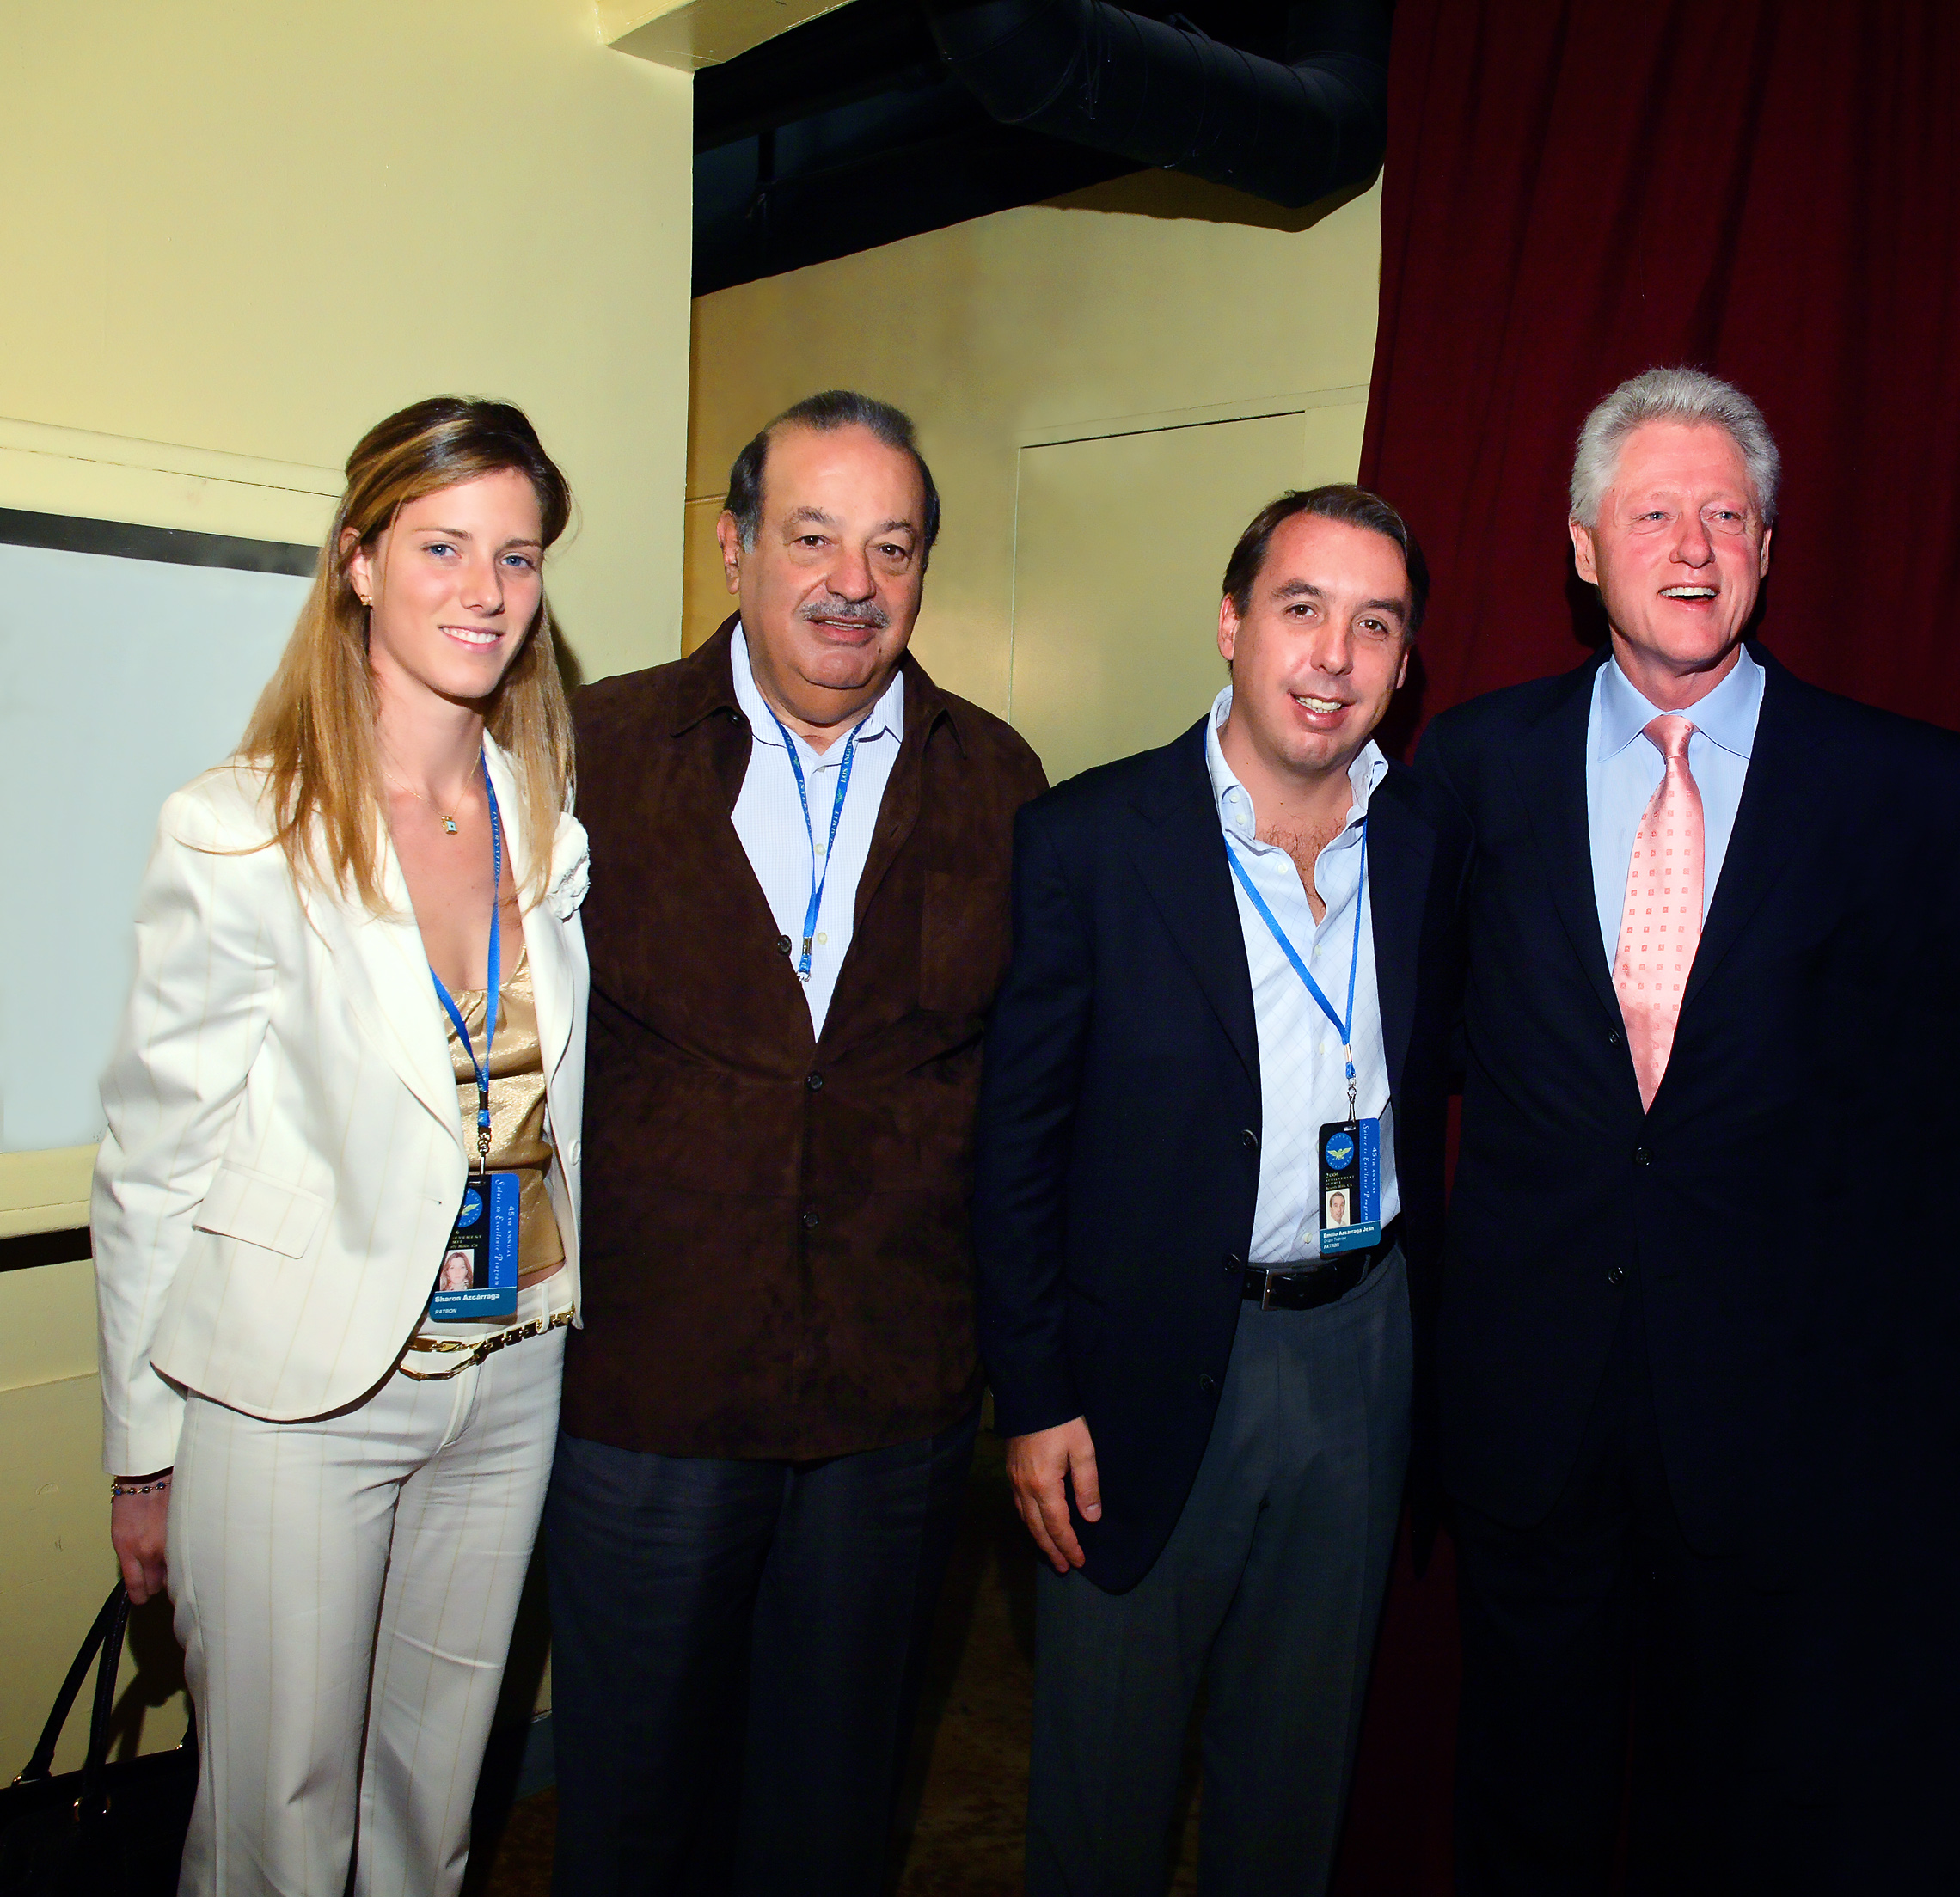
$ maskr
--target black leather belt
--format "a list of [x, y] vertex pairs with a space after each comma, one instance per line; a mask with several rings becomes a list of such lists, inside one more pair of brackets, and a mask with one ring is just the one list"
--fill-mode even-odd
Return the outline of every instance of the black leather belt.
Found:
[[1305, 1310], [1335, 1302], [1355, 1288], [1400, 1241], [1400, 1216], [1386, 1228], [1379, 1243], [1370, 1249], [1339, 1254], [1310, 1264], [1272, 1267], [1247, 1266], [1243, 1275], [1242, 1298], [1259, 1304], [1262, 1309]]

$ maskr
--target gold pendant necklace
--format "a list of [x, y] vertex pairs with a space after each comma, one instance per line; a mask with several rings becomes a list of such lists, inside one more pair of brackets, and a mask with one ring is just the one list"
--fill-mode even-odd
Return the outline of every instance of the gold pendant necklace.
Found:
[[388, 780], [397, 788], [403, 791], [430, 809], [439, 817], [445, 833], [451, 835], [458, 834], [458, 823], [456, 815], [443, 811], [429, 799], [410, 786], [397, 780]]

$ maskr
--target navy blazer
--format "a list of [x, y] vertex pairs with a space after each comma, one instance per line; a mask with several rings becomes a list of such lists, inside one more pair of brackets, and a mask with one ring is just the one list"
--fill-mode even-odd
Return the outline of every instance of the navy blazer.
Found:
[[1891, 1257], [1922, 1229], [1951, 1160], [1938, 1151], [1952, 1126], [1954, 811], [1960, 807], [1960, 739], [1809, 687], [1752, 645], [1768, 676], [1745, 787], [1686, 992], [1669, 1066], [1650, 1111], [1643, 1113], [1598, 917], [1589, 848], [1584, 753], [1594, 676], [1605, 654], [1572, 673], [1492, 694], [1442, 714], [1425, 734], [1417, 768], [1467, 813], [1476, 836], [1466, 911], [1463, 1113], [1437, 1331], [1442, 1472], [1446, 1489], [1485, 1513], [1521, 1527], [1547, 1516], [1570, 1475], [1625, 1300], [1638, 1296], [1669, 1490], [1689, 1542], [1706, 1553], [1737, 1552], [1794, 1518], [1824, 1456], [1879, 1383], [1897, 1282]]
[[[1205, 1447], [1233, 1344], [1258, 1190], [1261, 1105], [1256, 1017], [1239, 912], [1205, 757], [1204, 719], [1169, 745], [1084, 774], [1021, 809], [1015, 833], [1013, 961], [989, 1024], [977, 1131], [975, 1216], [980, 1341], [1001, 1434], [1021, 1435], [1086, 1416], [1096, 1446], [1104, 1514], [1093, 1525], [1075, 1517], [1090, 1578], [1113, 1592], [1130, 1588], [1150, 1569], [1181, 1512]], [[1442, 1170], [1460, 895], [1469, 829], [1451, 799], [1393, 763], [1370, 799], [1369, 894], [1384, 1041], [1394, 1111], [1403, 1231], [1422, 1365], [1442, 1227]]]

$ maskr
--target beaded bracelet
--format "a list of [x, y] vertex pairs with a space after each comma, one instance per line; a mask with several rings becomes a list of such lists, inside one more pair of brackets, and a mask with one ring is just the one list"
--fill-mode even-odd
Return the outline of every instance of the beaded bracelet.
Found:
[[170, 1487], [171, 1475], [167, 1473], [147, 1483], [137, 1484], [112, 1480], [111, 1488], [112, 1498], [143, 1495], [166, 1490]]

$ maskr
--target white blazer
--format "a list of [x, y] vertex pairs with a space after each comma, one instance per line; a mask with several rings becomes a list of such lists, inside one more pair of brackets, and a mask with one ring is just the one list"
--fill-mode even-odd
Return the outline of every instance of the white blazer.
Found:
[[[447, 1031], [397, 858], [384, 838], [386, 915], [296, 882], [272, 835], [257, 770], [234, 763], [208, 773], [168, 799], [138, 901], [134, 989], [102, 1088], [107, 1129], [95, 1170], [91, 1205], [107, 1470], [142, 1474], [174, 1463], [185, 1390], [272, 1421], [316, 1417], [353, 1404], [386, 1378], [423, 1316], [470, 1164]], [[548, 1180], [576, 1300], [588, 968], [579, 920], [589, 860], [585, 830], [568, 812], [559, 819], [544, 901], [523, 911], [556, 1156]], [[522, 808], [509, 762], [487, 739], [490, 771], [504, 811]], [[505, 825], [512, 879], [524, 890], [532, 868], [518, 825]]]

